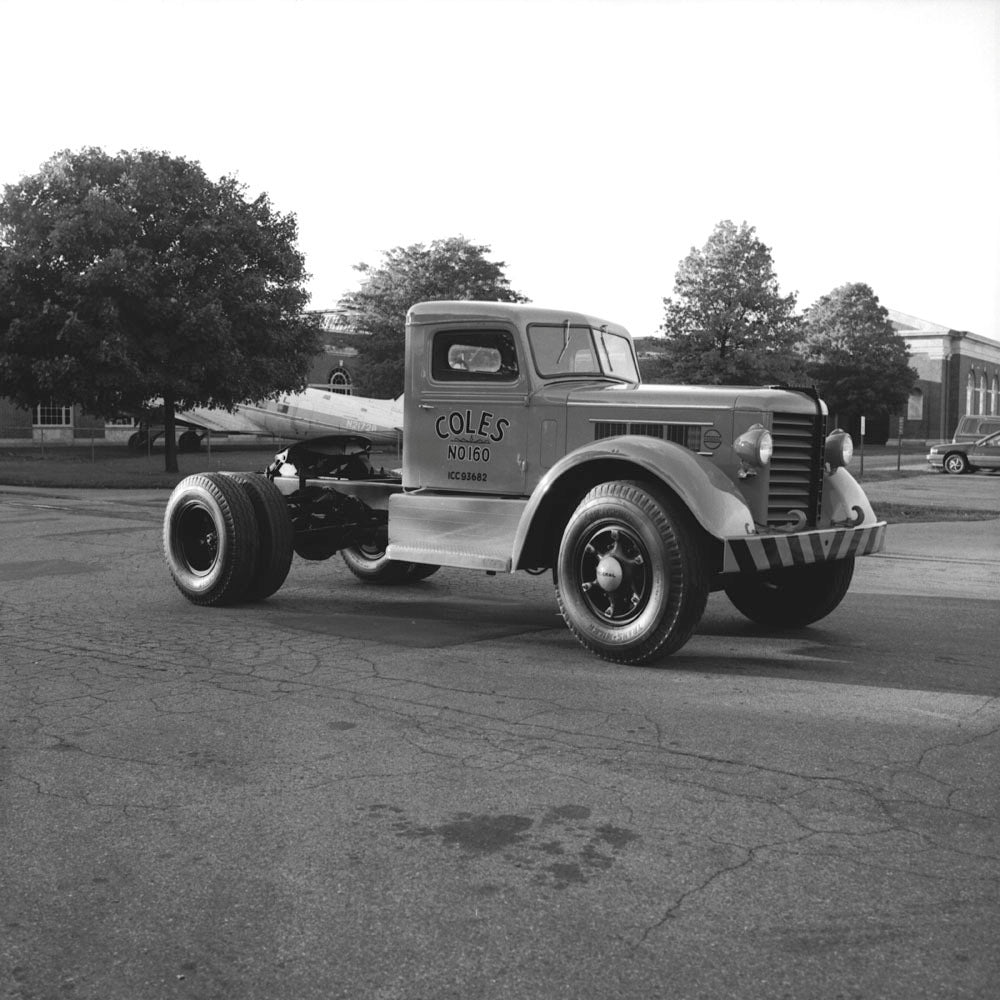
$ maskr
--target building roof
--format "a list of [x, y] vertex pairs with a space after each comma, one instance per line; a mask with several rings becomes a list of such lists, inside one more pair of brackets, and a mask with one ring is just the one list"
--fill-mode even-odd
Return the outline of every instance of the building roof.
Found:
[[893, 309], [888, 309], [889, 319], [898, 334], [905, 336], [914, 333], [918, 333], [944, 335], [957, 332], [949, 328]]
[[1000, 362], [1000, 341], [974, 333], [957, 330], [888, 308], [890, 322], [912, 351], [936, 357], [949, 357], [952, 351], [959, 350], [963, 354], [983, 361]]

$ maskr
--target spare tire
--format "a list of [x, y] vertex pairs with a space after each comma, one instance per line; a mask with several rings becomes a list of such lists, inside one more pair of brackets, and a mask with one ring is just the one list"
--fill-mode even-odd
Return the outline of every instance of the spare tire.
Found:
[[258, 530], [252, 505], [242, 485], [223, 475], [214, 473], [189, 475], [172, 492], [165, 511], [163, 530], [163, 546], [166, 563], [176, 586], [189, 601], [201, 606], [231, 605], [241, 600], [255, 577], [259, 550]]

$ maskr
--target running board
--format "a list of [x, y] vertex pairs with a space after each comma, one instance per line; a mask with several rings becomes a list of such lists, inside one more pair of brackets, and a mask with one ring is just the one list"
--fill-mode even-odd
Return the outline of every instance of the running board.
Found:
[[387, 555], [392, 559], [498, 572], [511, 572], [514, 538], [528, 500], [432, 494], [396, 493], [389, 500], [389, 540]]

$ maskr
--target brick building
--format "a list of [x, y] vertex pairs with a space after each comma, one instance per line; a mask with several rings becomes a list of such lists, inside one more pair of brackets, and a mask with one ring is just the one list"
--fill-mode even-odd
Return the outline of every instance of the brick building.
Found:
[[[965, 414], [1000, 415], [1000, 342], [977, 334], [952, 329], [890, 309], [889, 320], [910, 349], [912, 367], [918, 371], [919, 380], [909, 399], [906, 413], [902, 416], [902, 436], [906, 439], [931, 440], [951, 438], [961, 416]], [[892, 427], [891, 433], [894, 437], [898, 428]]]

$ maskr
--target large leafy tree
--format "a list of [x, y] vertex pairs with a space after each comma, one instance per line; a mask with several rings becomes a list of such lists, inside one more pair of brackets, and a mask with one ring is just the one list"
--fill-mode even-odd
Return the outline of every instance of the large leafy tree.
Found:
[[703, 248], [694, 248], [678, 267], [673, 297], [664, 298], [665, 314], [661, 330], [665, 334], [664, 357], [660, 378], [677, 382], [724, 385], [801, 382], [802, 364], [792, 348], [802, 336], [794, 293], [781, 296], [769, 248], [758, 239], [754, 227], [725, 220], [717, 224]]
[[909, 352], [904, 340], [893, 329], [886, 310], [867, 283], [848, 283], [819, 298], [804, 314], [805, 336], [801, 349], [809, 374], [818, 387], [831, 412], [850, 424], [861, 416], [878, 417], [891, 416], [901, 412], [918, 378], [918, 373], [909, 364]]
[[266, 194], [248, 201], [242, 185], [229, 176], [212, 182], [197, 163], [151, 150], [110, 154], [90, 148], [54, 155], [39, 172], [5, 188], [0, 211], [0, 392], [28, 408], [49, 398], [81, 404], [88, 412], [105, 417], [141, 413], [154, 398], [163, 401], [167, 470], [177, 471], [173, 418], [177, 411], [199, 406], [227, 408], [301, 386], [317, 347], [316, 329], [302, 312], [308, 300], [303, 256], [296, 250], [296, 218], [274, 211]]
[[488, 300], [523, 303], [527, 298], [512, 289], [504, 273], [506, 264], [488, 259], [491, 247], [474, 244], [463, 236], [434, 240], [430, 245], [416, 244], [387, 251], [380, 266], [359, 263], [355, 268], [362, 276], [360, 288], [344, 295], [339, 302], [339, 308], [348, 327], [355, 332], [369, 335], [365, 342], [357, 381], [365, 395], [396, 397], [403, 391], [405, 317], [410, 306], [419, 301], [442, 300]]

